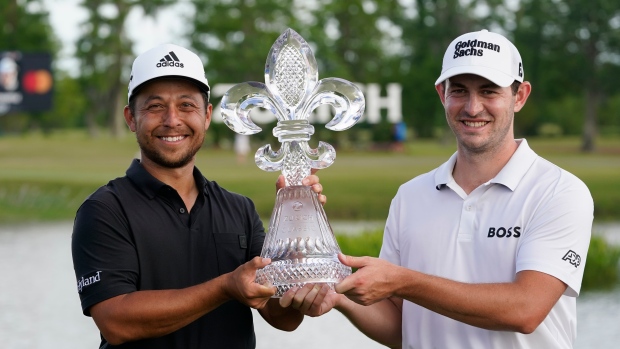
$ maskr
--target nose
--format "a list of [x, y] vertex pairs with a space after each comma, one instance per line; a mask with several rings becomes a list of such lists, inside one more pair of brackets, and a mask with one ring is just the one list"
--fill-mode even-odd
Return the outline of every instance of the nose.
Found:
[[474, 116], [478, 114], [483, 111], [484, 107], [481, 99], [478, 95], [474, 94], [469, 94], [469, 97], [464, 107], [465, 112], [467, 112], [470, 116]]
[[181, 119], [178, 110], [172, 106], [168, 106], [166, 113], [164, 113], [164, 118], [163, 122], [165, 126], [171, 127], [175, 127], [181, 125]]

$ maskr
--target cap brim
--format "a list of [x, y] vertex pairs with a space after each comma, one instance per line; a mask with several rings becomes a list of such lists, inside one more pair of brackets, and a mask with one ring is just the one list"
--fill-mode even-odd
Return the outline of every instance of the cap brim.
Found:
[[164, 76], [159, 76], [146, 80], [133, 88], [128, 94], [129, 99], [138, 92], [140, 88], [153, 81], [157, 79], [164, 78], [180, 78], [188, 81], [195, 84], [200, 90], [210, 95], [210, 87], [202, 82], [192, 77], [181, 75], [166, 75]]
[[435, 87], [440, 84], [447, 79], [457, 75], [468, 74], [472, 74], [480, 76], [492, 82], [501, 87], [507, 87], [511, 85], [516, 80], [511, 76], [504, 73], [487, 67], [469, 66], [458, 66], [449, 69], [442, 73], [435, 83]]

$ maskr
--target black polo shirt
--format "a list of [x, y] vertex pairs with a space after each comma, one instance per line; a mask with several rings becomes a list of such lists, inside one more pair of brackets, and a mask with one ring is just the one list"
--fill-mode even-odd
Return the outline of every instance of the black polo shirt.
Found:
[[[231, 271], [260, 253], [265, 236], [264, 229], [252, 201], [246, 197], [227, 191], [214, 182], [208, 181], [195, 167], [194, 178], [202, 190], [189, 213], [176, 190], [153, 177], [145, 170], [138, 160], [134, 160], [124, 176], [113, 180], [93, 193], [80, 207], [75, 218], [72, 240], [72, 252], [79, 293], [84, 314], [89, 316], [89, 309], [92, 305], [115, 296], [141, 290], [179, 289], [199, 284]], [[185, 327], [164, 337], [127, 343], [117, 348], [256, 348], [251, 309], [236, 301], [230, 301]], [[102, 338], [102, 347], [112, 348], [106, 341]]]

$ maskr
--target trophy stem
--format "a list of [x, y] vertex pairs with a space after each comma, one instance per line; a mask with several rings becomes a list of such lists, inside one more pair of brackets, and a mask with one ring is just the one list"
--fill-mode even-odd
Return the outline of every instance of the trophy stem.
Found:
[[279, 190], [270, 222], [269, 230], [260, 257], [271, 258], [272, 263], [264, 268], [257, 271], [256, 283], [276, 285], [277, 290], [274, 297], [280, 297], [291, 288], [300, 287], [308, 283], [327, 283], [331, 288], [351, 273], [351, 268], [344, 265], [338, 260], [339, 247], [322, 206], [318, 200], [318, 195], [312, 191], [310, 187], [302, 186], [290, 186]]

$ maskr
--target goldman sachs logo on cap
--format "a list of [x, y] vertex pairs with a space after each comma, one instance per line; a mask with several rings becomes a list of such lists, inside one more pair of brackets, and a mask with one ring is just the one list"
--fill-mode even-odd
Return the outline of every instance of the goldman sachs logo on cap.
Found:
[[161, 59], [160, 60], [156, 65], [156, 67], [177, 67], [184, 68], [184, 64], [180, 62], [179, 58], [176, 55], [173, 51], [171, 51]]
[[460, 41], [456, 43], [455, 47], [455, 51], [453, 57], [455, 59], [459, 57], [468, 56], [483, 56], [485, 49], [500, 52], [500, 46], [496, 44], [475, 39], [475, 40]]

